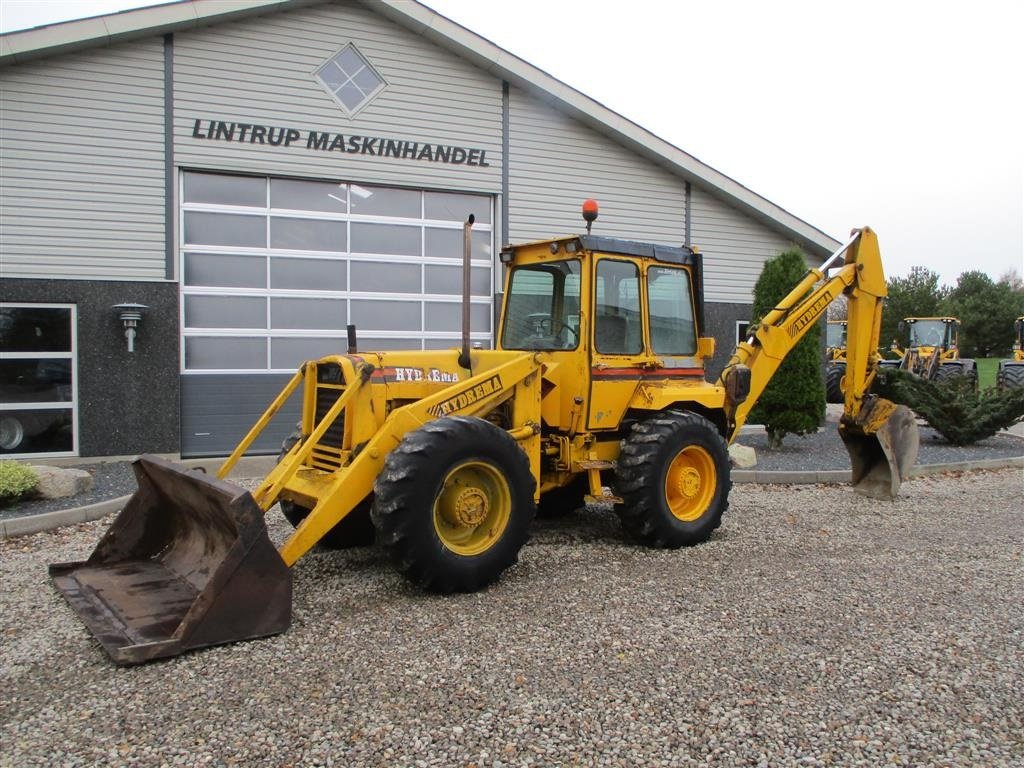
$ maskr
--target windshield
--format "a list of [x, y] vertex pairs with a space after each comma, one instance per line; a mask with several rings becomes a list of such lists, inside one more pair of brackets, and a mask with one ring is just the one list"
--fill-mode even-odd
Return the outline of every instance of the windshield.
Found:
[[827, 347], [838, 347], [845, 346], [846, 340], [846, 323], [827, 323], [826, 344]]
[[575, 349], [579, 341], [580, 261], [574, 260], [545, 263], [515, 268], [511, 276], [506, 302], [502, 344], [503, 349]]
[[939, 320], [920, 320], [910, 324], [909, 337], [909, 343], [911, 347], [926, 346], [945, 346], [947, 324]]

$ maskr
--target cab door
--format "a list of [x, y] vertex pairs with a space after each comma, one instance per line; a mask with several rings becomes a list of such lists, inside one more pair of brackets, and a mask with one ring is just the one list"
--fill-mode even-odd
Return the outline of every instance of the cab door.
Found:
[[629, 259], [601, 258], [596, 261], [592, 291], [593, 321], [592, 349], [590, 363], [590, 395], [588, 403], [587, 428], [591, 430], [613, 429], [617, 427], [640, 382], [644, 353], [643, 304], [641, 296], [641, 273], [638, 263]]

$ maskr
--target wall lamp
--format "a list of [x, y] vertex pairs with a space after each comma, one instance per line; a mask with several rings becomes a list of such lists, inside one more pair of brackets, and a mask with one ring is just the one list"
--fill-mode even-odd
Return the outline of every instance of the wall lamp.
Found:
[[142, 318], [143, 312], [149, 308], [148, 306], [136, 303], [122, 303], [112, 307], [113, 310], [119, 313], [119, 318], [122, 322], [124, 326], [128, 349], [129, 354], [134, 352], [134, 342], [136, 334], [136, 329]]

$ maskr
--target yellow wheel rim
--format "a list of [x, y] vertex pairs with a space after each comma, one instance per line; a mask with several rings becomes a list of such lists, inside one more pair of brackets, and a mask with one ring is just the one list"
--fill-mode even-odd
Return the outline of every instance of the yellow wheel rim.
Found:
[[669, 466], [665, 481], [665, 498], [671, 513], [678, 519], [685, 522], [697, 520], [708, 510], [717, 488], [717, 473], [713, 458], [709, 452], [700, 446], [688, 446], [679, 452]]
[[503, 474], [488, 463], [470, 461], [457, 466], [448, 473], [436, 498], [433, 509], [434, 527], [442, 543], [450, 550], [460, 555], [471, 556], [485, 552], [502, 537], [511, 515], [512, 499], [508, 484]]

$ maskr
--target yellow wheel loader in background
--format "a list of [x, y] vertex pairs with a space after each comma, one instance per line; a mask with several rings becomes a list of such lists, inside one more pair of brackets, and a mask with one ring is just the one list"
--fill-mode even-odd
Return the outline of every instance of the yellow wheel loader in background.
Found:
[[826, 399], [827, 403], [841, 403], [845, 400], [843, 394], [844, 388], [843, 378], [846, 371], [846, 340], [848, 324], [846, 320], [828, 320], [826, 327], [826, 345], [825, 368]]
[[942, 380], [955, 376], [965, 375], [972, 379], [977, 387], [977, 371], [974, 360], [960, 357], [958, 343], [960, 321], [953, 317], [906, 317], [899, 325], [900, 333], [906, 331], [908, 344], [906, 349], [901, 349], [895, 340], [890, 350], [900, 355], [900, 360], [885, 360], [880, 362], [880, 366], [898, 368], [929, 380]]
[[1014, 324], [1013, 358], [1000, 361], [997, 374], [997, 385], [1000, 390], [1013, 388], [1024, 387], [1024, 317], [1018, 317]]
[[[731, 486], [728, 447], [784, 357], [842, 292], [849, 300], [846, 394], [840, 433], [851, 455], [854, 487], [874, 497], [892, 498], [915, 460], [918, 446], [915, 421], [907, 409], [867, 394], [873, 377], [885, 283], [875, 233], [862, 228], [819, 269], [815, 269], [740, 342], [716, 383], [704, 379], [704, 362], [714, 351], [714, 339], [700, 336], [703, 307], [701, 254], [690, 250], [589, 235], [597, 207], [584, 208], [588, 233], [504, 248], [504, 304], [494, 350], [471, 349], [465, 312], [462, 350], [383, 352], [350, 352], [305, 362], [213, 478], [147, 455], [134, 463], [140, 487], [86, 562], [51, 565], [52, 580], [116, 662], [128, 664], [179, 654], [185, 650], [285, 631], [290, 620], [291, 566], [325, 537], [340, 543], [371, 528], [397, 569], [422, 588], [441, 593], [483, 589], [517, 561], [537, 508], [551, 499], [614, 502], [626, 532], [646, 546], [672, 548], [704, 542], [720, 524]], [[276, 466], [251, 495], [223, 479], [284, 402], [294, 394], [302, 399], [302, 424]], [[278, 550], [271, 545], [262, 516], [278, 502], [297, 528]], [[471, 217], [465, 228], [467, 274]]]

